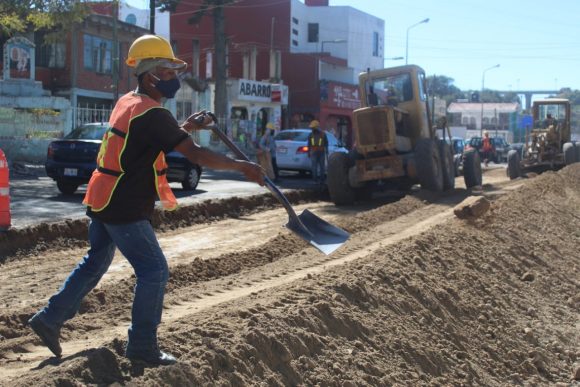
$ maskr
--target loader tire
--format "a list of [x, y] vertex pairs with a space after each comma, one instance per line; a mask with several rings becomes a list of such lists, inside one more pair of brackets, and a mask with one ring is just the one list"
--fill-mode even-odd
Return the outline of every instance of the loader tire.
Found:
[[354, 204], [356, 197], [356, 191], [349, 185], [348, 176], [348, 171], [351, 165], [351, 160], [348, 154], [340, 152], [336, 152], [331, 154], [328, 161], [327, 176], [327, 185], [331, 201], [336, 205], [345, 205]]
[[564, 163], [566, 166], [572, 164], [576, 162], [576, 152], [574, 148], [574, 144], [572, 143], [566, 143], [563, 145]]
[[575, 146], [576, 162], [580, 162], [580, 142], [577, 142], [574, 144]]
[[512, 180], [521, 177], [520, 155], [518, 151], [514, 150], [509, 150], [507, 157], [507, 174], [511, 181]]
[[417, 169], [417, 176], [422, 189], [438, 192], [444, 191], [443, 176], [441, 159], [436, 140], [428, 139], [419, 139], [415, 148], [415, 161]]
[[455, 166], [453, 154], [451, 148], [451, 146], [444, 141], [439, 141], [439, 149], [441, 160], [442, 171], [443, 177], [443, 191], [451, 190], [455, 188]]
[[469, 188], [482, 185], [482, 175], [481, 162], [479, 154], [477, 150], [470, 150], [465, 152], [464, 157], [464, 179], [466, 187]]

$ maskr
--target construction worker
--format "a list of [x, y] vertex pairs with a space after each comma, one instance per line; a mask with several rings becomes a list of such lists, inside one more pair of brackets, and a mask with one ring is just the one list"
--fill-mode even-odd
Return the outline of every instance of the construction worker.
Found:
[[548, 113], [544, 122], [544, 128], [548, 128], [551, 126], [556, 126], [556, 121], [553, 117], [551, 113]]
[[260, 150], [270, 155], [270, 159], [274, 176], [274, 182], [279, 182], [279, 172], [276, 160], [276, 144], [274, 139], [275, 131], [275, 127], [272, 122], [268, 122], [266, 126], [266, 130], [260, 140], [259, 145]]
[[308, 154], [311, 161], [311, 165], [312, 177], [315, 184], [323, 184], [325, 179], [325, 165], [328, 154], [328, 141], [325, 133], [321, 130], [320, 125], [318, 120], [312, 120], [309, 125], [312, 131], [308, 138]]
[[488, 131], [484, 131], [484, 136], [482, 140], [482, 154], [485, 167], [487, 167], [491, 157], [493, 156], [494, 148], [493, 150], [493, 145], [490, 138], [489, 139], [489, 135]]
[[105, 134], [97, 158], [97, 168], [92, 174], [83, 203], [87, 206], [87, 214], [90, 218], [89, 233], [90, 249], [65, 281], [61, 289], [49, 299], [48, 304], [29, 320], [29, 325], [55, 355], [60, 358], [62, 352], [59, 340], [61, 326], [77, 313], [82, 300], [97, 284], [108, 269], [117, 247], [133, 267], [136, 278], [131, 321], [125, 355], [132, 361], [154, 366], [176, 363], [175, 357], [158, 349], [157, 330], [161, 320], [165, 287], [169, 273], [167, 261], [159, 245], [151, 223], [156, 196], [166, 210], [176, 209], [177, 202], [167, 182], [165, 174], [167, 167], [164, 154], [176, 149], [193, 163], [204, 165], [213, 169], [233, 170], [243, 173], [248, 180], [263, 185], [263, 170], [254, 163], [234, 160], [201, 147], [192, 140], [189, 132], [201, 129], [211, 123], [211, 118], [203, 112], [193, 114], [180, 126], [170, 112], [160, 104], [165, 99], [173, 98], [180, 86], [177, 74], [186, 68], [186, 63], [175, 57], [169, 42], [156, 35], [145, 35], [136, 39], [130, 47], [126, 64], [133, 68], [138, 81], [137, 89], [122, 96], [113, 109], [109, 122], [110, 129]]

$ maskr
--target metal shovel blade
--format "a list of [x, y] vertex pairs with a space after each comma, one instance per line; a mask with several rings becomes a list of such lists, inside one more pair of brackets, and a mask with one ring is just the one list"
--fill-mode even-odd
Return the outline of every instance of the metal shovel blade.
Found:
[[296, 221], [292, 216], [286, 226], [287, 228], [311, 244], [325, 254], [328, 255], [332, 253], [348, 240], [350, 234], [343, 230], [325, 221], [306, 209], [297, 217], [300, 221]]
[[[290, 217], [286, 227], [327, 255], [330, 254], [343, 244], [349, 238], [349, 234], [345, 231], [323, 220], [307, 210], [304, 210], [302, 214], [298, 216], [293, 209], [289, 201], [273, 182], [266, 176], [264, 176], [265, 185], [274, 195], [284, 207]], [[208, 126], [240, 159], [249, 161], [249, 159], [225, 134], [217, 128], [217, 125]], [[216, 123], [215, 116], [213, 116]]]

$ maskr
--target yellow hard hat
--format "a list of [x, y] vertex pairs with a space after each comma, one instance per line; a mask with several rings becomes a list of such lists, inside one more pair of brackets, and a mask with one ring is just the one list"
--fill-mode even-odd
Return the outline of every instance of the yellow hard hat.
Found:
[[136, 67], [142, 59], [167, 59], [169, 64], [173, 64], [175, 69], [181, 69], [187, 66], [187, 63], [175, 57], [173, 50], [169, 42], [160, 36], [154, 35], [143, 35], [135, 40], [129, 49], [128, 56], [126, 64], [131, 67]]
[[275, 127], [273, 123], [269, 122], [268, 122], [266, 126], [266, 129], [273, 130], [275, 129]]
[[309, 127], [312, 128], [319, 128], [320, 125], [318, 120], [313, 120], [312, 122], [311, 120]]

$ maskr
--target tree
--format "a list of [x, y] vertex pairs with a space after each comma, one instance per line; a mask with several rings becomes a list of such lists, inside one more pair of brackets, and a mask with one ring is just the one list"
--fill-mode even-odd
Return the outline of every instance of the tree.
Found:
[[445, 100], [447, 104], [458, 99], [466, 98], [465, 93], [460, 90], [460, 89], [453, 85], [454, 79], [443, 75], [432, 75], [427, 77], [427, 83], [428, 91], [430, 96], [435, 96]]
[[[213, 18], [214, 36], [215, 60], [216, 64], [215, 85], [215, 112], [216, 116], [225, 122], [227, 117], [226, 56], [226, 47], [227, 41], [225, 33], [225, 25], [224, 8], [228, 5], [235, 2], [235, 0], [202, 0], [199, 9], [193, 12], [191, 17], [187, 20], [191, 24], [198, 24], [204, 16], [211, 12]], [[181, 0], [158, 0], [162, 11], [174, 11]]]
[[87, 3], [76, 0], [2, 0], [0, 3], [0, 42], [4, 42], [11, 37], [17, 34], [22, 34], [42, 30], [47, 31], [45, 38], [45, 43], [54, 42], [59, 40], [69, 32], [74, 24], [82, 22], [86, 16], [90, 13], [90, 9]]

